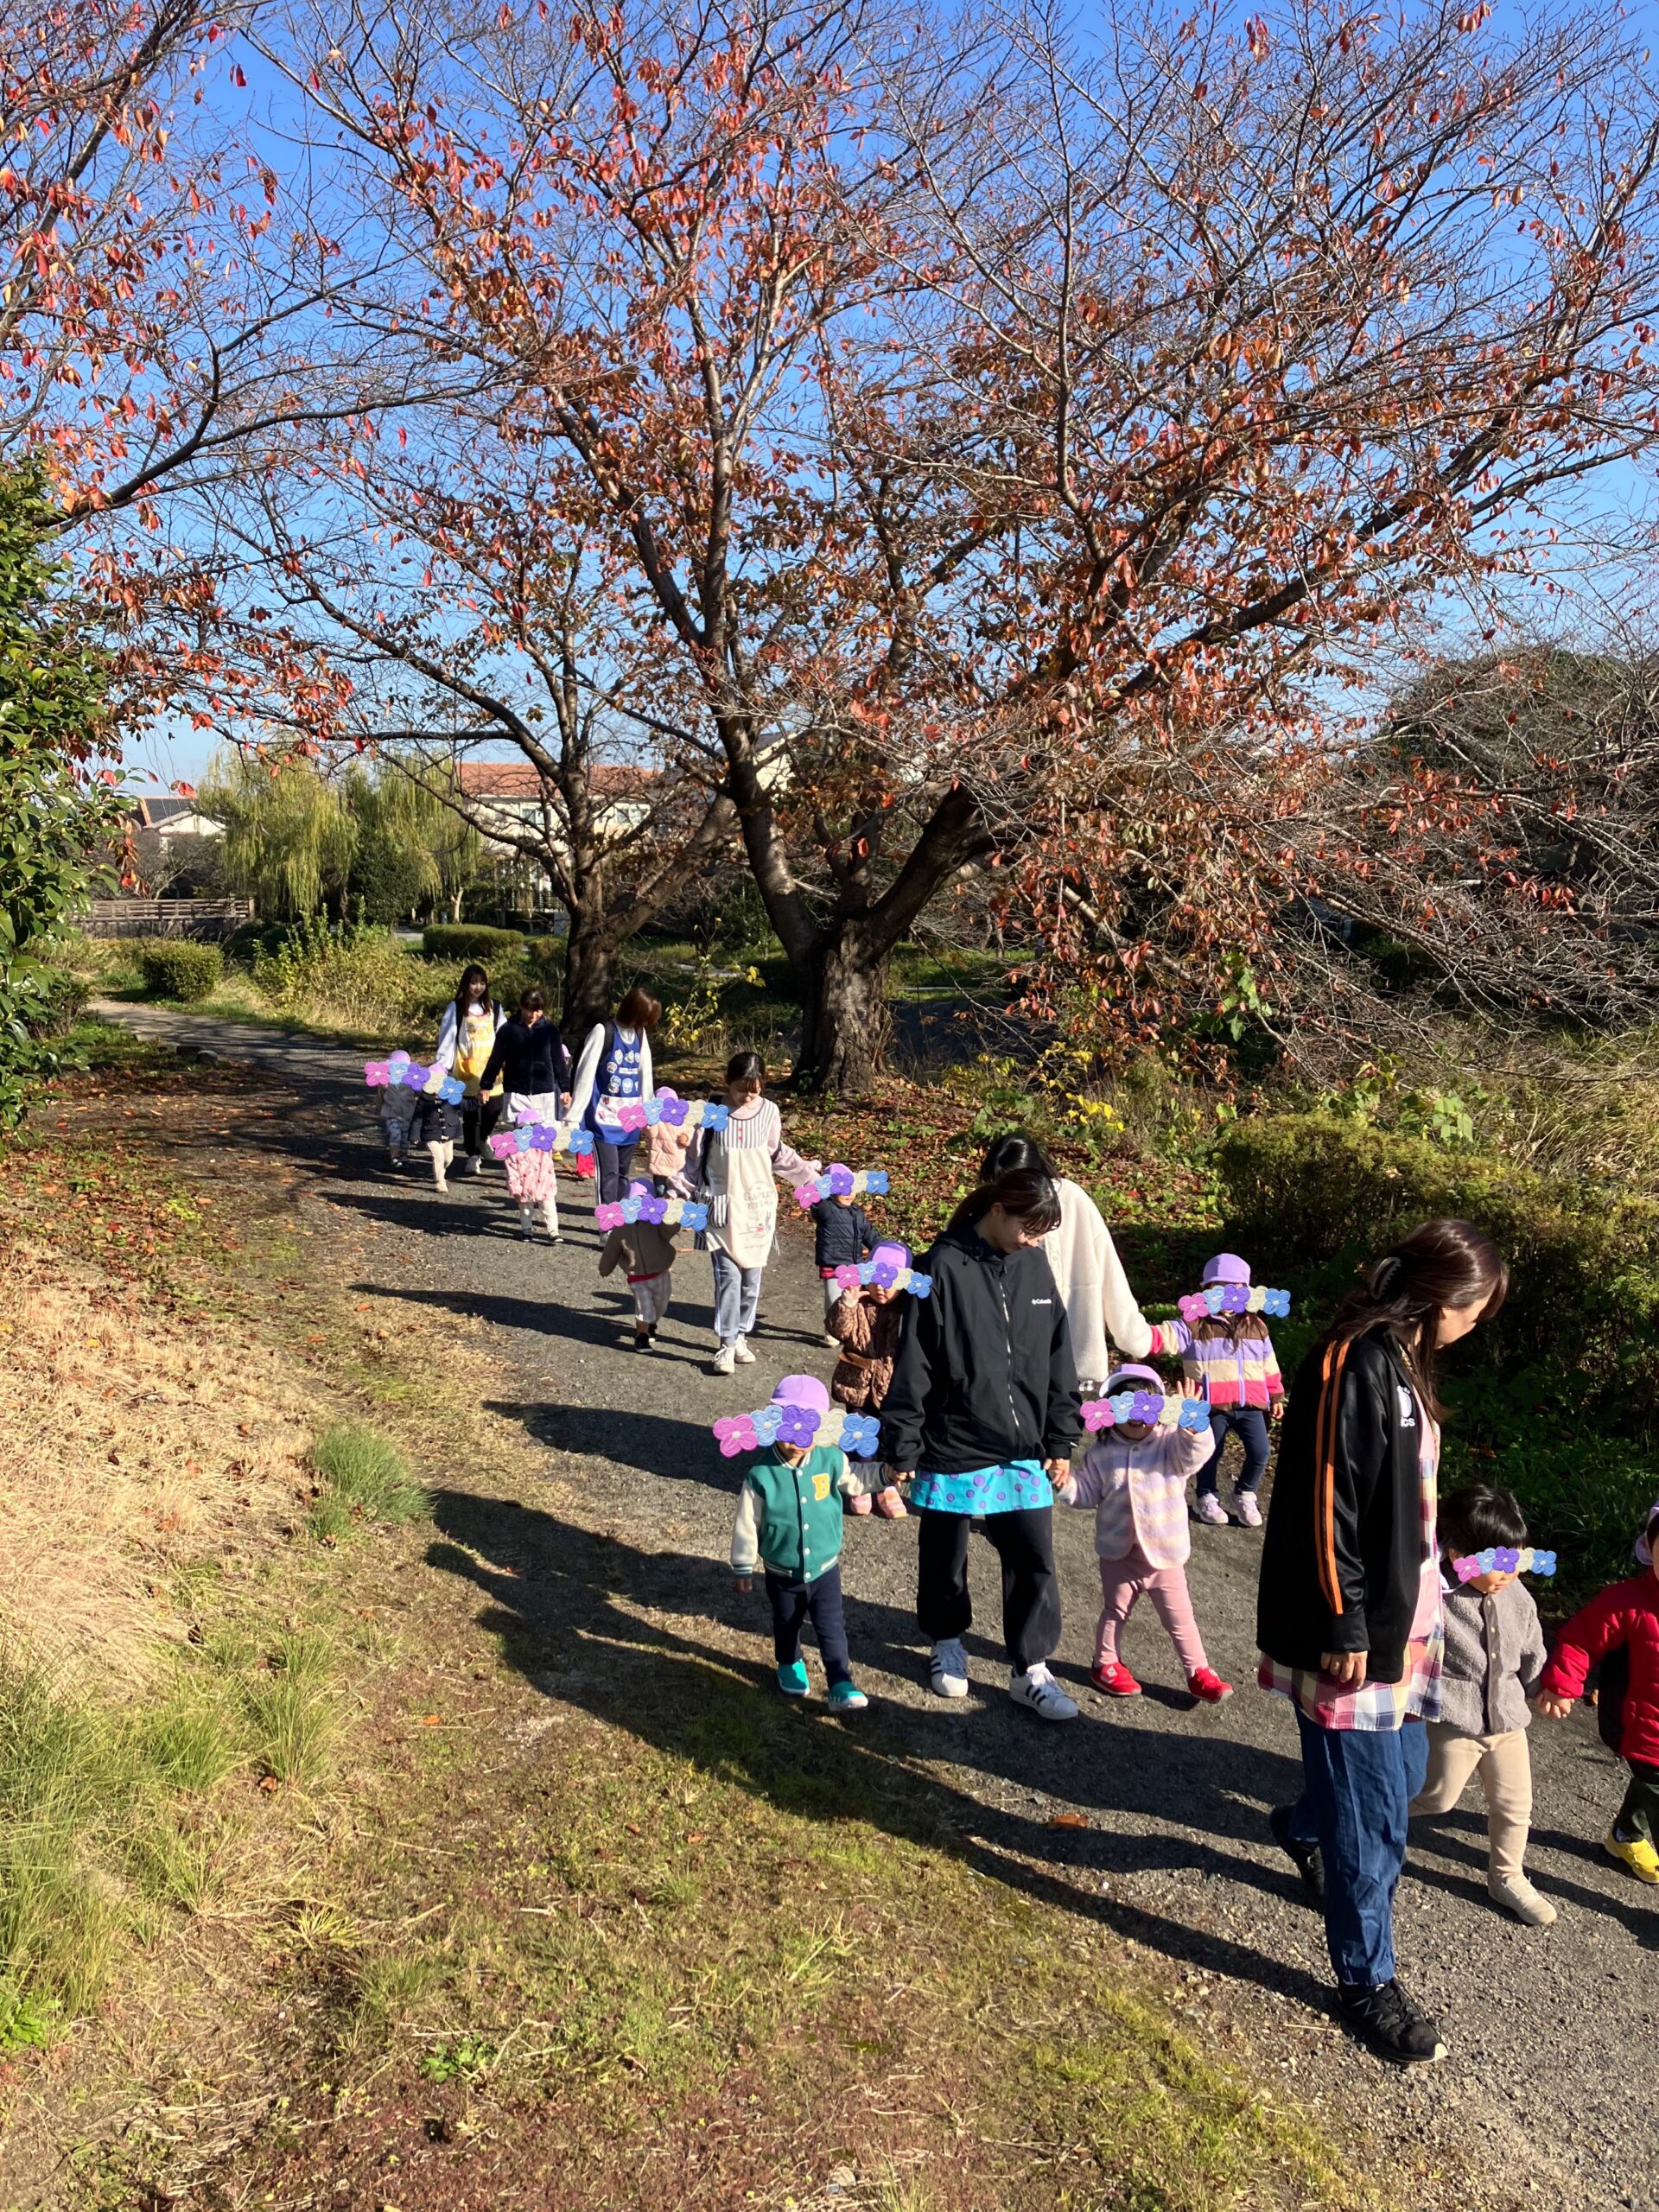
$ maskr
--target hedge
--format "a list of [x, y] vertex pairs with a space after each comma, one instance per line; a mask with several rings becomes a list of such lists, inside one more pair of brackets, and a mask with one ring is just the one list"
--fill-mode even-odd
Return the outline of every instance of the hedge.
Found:
[[1535, 1517], [1535, 1534], [1562, 1550], [1569, 1596], [1629, 1569], [1630, 1546], [1643, 1510], [1659, 1488], [1652, 1461], [1659, 1427], [1659, 1206], [1650, 1198], [1544, 1177], [1490, 1152], [1447, 1148], [1330, 1114], [1252, 1116], [1236, 1123], [1217, 1148], [1228, 1217], [1224, 1240], [1250, 1260], [1259, 1280], [1284, 1281], [1298, 1300], [1281, 1351], [1294, 1357], [1355, 1282], [1357, 1268], [1421, 1219], [1466, 1217], [1488, 1230], [1511, 1265], [1511, 1289], [1503, 1311], [1451, 1358], [1446, 1396], [1457, 1416], [1448, 1433], [1446, 1483], [1478, 1473], [1510, 1484]]
[[138, 941], [137, 957], [145, 987], [153, 995], [188, 1003], [208, 998], [222, 981], [223, 959], [218, 944], [187, 939], [155, 938]]
[[526, 942], [522, 932], [470, 924], [429, 925], [423, 931], [423, 950], [427, 957], [481, 963], [502, 963], [521, 955]]

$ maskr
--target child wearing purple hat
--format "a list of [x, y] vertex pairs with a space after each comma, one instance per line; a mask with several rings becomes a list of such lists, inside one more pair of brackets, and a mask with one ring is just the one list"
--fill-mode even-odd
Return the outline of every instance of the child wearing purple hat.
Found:
[[[838, 1447], [793, 1446], [779, 1440], [760, 1452], [747, 1471], [739, 1496], [732, 1536], [731, 1561], [739, 1592], [750, 1592], [757, 1562], [761, 1566], [772, 1620], [779, 1688], [789, 1698], [806, 1696], [810, 1681], [801, 1654], [802, 1627], [810, 1618], [825, 1669], [830, 1708], [844, 1713], [863, 1709], [869, 1700], [852, 1680], [839, 1568], [844, 1497], [856, 1514], [871, 1510], [863, 1484]], [[827, 1413], [830, 1403], [827, 1389], [815, 1376], [785, 1376], [772, 1392], [772, 1402]]]
[[[1262, 1519], [1256, 1493], [1267, 1469], [1269, 1450], [1268, 1421], [1280, 1420], [1285, 1406], [1285, 1388], [1268, 1329], [1261, 1313], [1220, 1314], [1205, 1318], [1192, 1325], [1178, 1319], [1153, 1327], [1153, 1357], [1181, 1357], [1186, 1395], [1205, 1400], [1211, 1405], [1211, 1448], [1196, 1479], [1194, 1510], [1198, 1519], [1211, 1525], [1228, 1526], [1232, 1516], [1217, 1497], [1221, 1456], [1229, 1432], [1239, 1437], [1244, 1460], [1231, 1496], [1232, 1512], [1245, 1527], [1260, 1527]], [[1223, 1252], [1205, 1262], [1202, 1285], [1251, 1286], [1249, 1264], [1235, 1254]]]
[[[841, 1349], [830, 1388], [834, 1401], [851, 1410], [878, 1414], [887, 1395], [903, 1325], [905, 1293], [893, 1285], [874, 1282], [842, 1293], [828, 1317], [831, 1338]], [[875, 1243], [869, 1255], [872, 1262], [902, 1270], [912, 1266], [910, 1248], [895, 1239], [883, 1239]], [[888, 1481], [875, 1494], [874, 1510], [885, 1518], [906, 1517], [906, 1509], [897, 1485]]]
[[[1173, 1644], [1192, 1698], [1199, 1703], [1217, 1704], [1231, 1694], [1231, 1687], [1211, 1669], [1194, 1615], [1185, 1571], [1191, 1547], [1185, 1486], [1212, 1449], [1210, 1437], [1169, 1425], [1124, 1421], [1100, 1433], [1068, 1482], [1057, 1485], [1057, 1494], [1066, 1504], [1096, 1510], [1096, 1541], [1103, 1599], [1090, 1681], [1104, 1694], [1120, 1698], [1139, 1695], [1141, 1686], [1119, 1656], [1118, 1633], [1142, 1595], [1148, 1596]], [[1163, 1392], [1163, 1380], [1150, 1367], [1129, 1363], [1109, 1376], [1103, 1395], [1141, 1387]]]

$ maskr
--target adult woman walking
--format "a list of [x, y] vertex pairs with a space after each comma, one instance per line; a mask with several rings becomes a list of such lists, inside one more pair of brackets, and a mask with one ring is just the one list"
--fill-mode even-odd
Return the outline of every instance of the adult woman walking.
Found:
[[1052, 1480], [1064, 1478], [1080, 1427], [1078, 1391], [1066, 1318], [1042, 1244], [1060, 1217], [1059, 1200], [1048, 1177], [1024, 1168], [1003, 1173], [969, 1195], [919, 1266], [931, 1281], [926, 1299], [907, 1299], [903, 1330], [881, 1417], [881, 1446], [892, 1478], [916, 1472], [909, 1503], [919, 1513], [918, 1621], [931, 1646], [931, 1687], [944, 1698], [966, 1697], [969, 1680], [962, 1637], [972, 1621], [967, 1570], [970, 1524], [978, 1516], [1001, 1562], [1004, 1634], [1014, 1700], [1045, 1720], [1070, 1720], [1078, 1708], [1052, 1678], [1046, 1662], [1059, 1642], [1062, 1613], [1052, 1549]]
[[434, 1063], [455, 1075], [466, 1087], [461, 1112], [467, 1172], [472, 1174], [481, 1173], [483, 1147], [501, 1111], [500, 1096], [490, 1097], [483, 1077], [497, 1035], [505, 1019], [505, 1008], [492, 999], [486, 970], [474, 963], [464, 969], [454, 997], [445, 1007], [439, 1031]]
[[1013, 1170], [1035, 1173], [1052, 1182], [1059, 1204], [1059, 1221], [1043, 1240], [1043, 1249], [1066, 1311], [1075, 1363], [1085, 1392], [1098, 1385], [1122, 1363], [1110, 1346], [1132, 1361], [1145, 1361], [1152, 1347], [1153, 1333], [1133, 1294], [1109, 1228], [1093, 1201], [1079, 1185], [1058, 1174], [1034, 1141], [1022, 1132], [1011, 1132], [992, 1141], [979, 1170], [982, 1185]]
[[700, 1130], [688, 1154], [683, 1174], [709, 1205], [709, 1227], [698, 1240], [710, 1253], [715, 1281], [715, 1374], [731, 1374], [735, 1363], [751, 1363], [754, 1357], [747, 1340], [755, 1325], [762, 1276], [777, 1238], [777, 1178], [798, 1183], [818, 1172], [818, 1163], [806, 1160], [784, 1141], [778, 1105], [765, 1096], [766, 1068], [758, 1052], [745, 1050], [732, 1056], [726, 1068], [728, 1122], [724, 1129], [711, 1134]]
[[618, 1116], [620, 1106], [630, 1102], [648, 1103], [655, 1095], [650, 1036], [662, 1012], [660, 1001], [638, 985], [626, 993], [611, 1021], [594, 1024], [583, 1041], [572, 1087], [570, 1120], [588, 1128], [594, 1136], [599, 1202], [617, 1202], [627, 1195], [630, 1168], [639, 1135], [622, 1131]]
[[1261, 1685], [1293, 1700], [1305, 1764], [1303, 1797], [1268, 1815], [1272, 1832], [1323, 1909], [1341, 2019], [1379, 2054], [1402, 2063], [1440, 2058], [1446, 2050], [1435, 2024], [1404, 1994], [1395, 1979], [1391, 1906], [1406, 1852], [1408, 1803], [1424, 1785], [1428, 1720], [1439, 1715], [1443, 1630], [1435, 1522], [1440, 1408], [1434, 1387], [1438, 1354], [1502, 1306], [1508, 1269], [1487, 1236], [1465, 1222], [1440, 1219], [1417, 1227], [1370, 1268], [1368, 1281], [1305, 1359], [1289, 1393], [1263, 1549], [1258, 1605]]

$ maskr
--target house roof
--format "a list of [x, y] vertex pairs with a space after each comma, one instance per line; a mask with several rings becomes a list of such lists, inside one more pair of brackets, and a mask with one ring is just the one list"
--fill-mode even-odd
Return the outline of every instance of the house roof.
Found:
[[142, 827], [154, 828], [192, 816], [195, 812], [194, 801], [181, 797], [141, 798], [137, 801], [137, 810]]
[[[457, 764], [456, 773], [461, 791], [470, 798], [492, 799], [533, 799], [541, 796], [541, 774], [531, 762], [524, 761], [466, 761]], [[658, 769], [626, 764], [599, 764], [589, 769], [589, 779], [596, 795], [616, 797], [641, 793], [658, 779]]]

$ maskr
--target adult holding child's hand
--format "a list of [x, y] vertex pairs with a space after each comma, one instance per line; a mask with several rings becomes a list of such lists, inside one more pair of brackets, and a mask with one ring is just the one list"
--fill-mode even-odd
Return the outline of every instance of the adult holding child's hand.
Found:
[[1444, 1633], [1436, 1528], [1440, 1407], [1434, 1392], [1437, 1355], [1501, 1307], [1509, 1270], [1487, 1236], [1468, 1223], [1442, 1220], [1420, 1225], [1378, 1262], [1303, 1363], [1289, 1393], [1263, 1549], [1258, 1607], [1261, 1686], [1291, 1699], [1296, 1711], [1306, 1777], [1301, 1800], [1269, 1815], [1273, 1834], [1323, 1908], [1341, 2018], [1381, 2056], [1402, 2063], [1440, 2058], [1446, 2049], [1434, 2024], [1402, 1993], [1395, 1979], [1391, 1906], [1406, 1853], [1409, 1802], [1423, 1789], [1428, 1751], [1427, 1721], [1439, 1718]]

